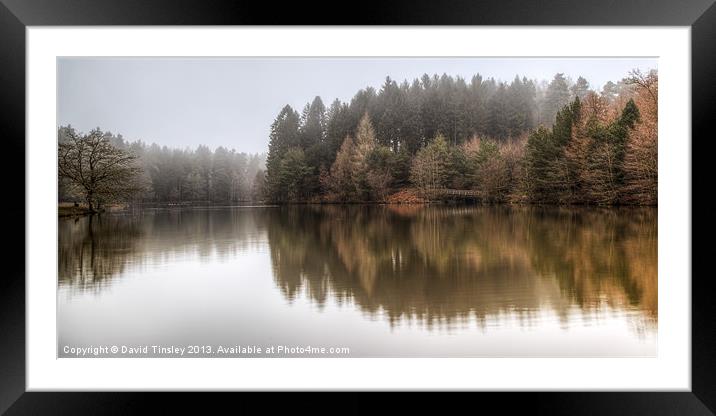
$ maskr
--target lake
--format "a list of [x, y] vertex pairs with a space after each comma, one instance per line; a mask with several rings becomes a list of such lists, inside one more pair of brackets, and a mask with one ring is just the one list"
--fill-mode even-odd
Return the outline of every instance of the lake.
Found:
[[58, 220], [58, 356], [179, 357], [476, 357], [655, 356], [657, 351], [657, 208], [574, 208], [527, 206], [416, 205], [173, 208], [133, 210]]

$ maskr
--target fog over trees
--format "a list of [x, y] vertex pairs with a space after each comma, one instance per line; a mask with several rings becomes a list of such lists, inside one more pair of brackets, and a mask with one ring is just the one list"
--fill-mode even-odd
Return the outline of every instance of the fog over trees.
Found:
[[[101, 187], [101, 193], [94, 192], [94, 199], [103, 203], [120, 202], [199, 203], [231, 203], [263, 200], [265, 154], [240, 153], [220, 146], [213, 151], [206, 146], [200, 145], [194, 149], [178, 149], [154, 144], [148, 145], [141, 141], [128, 142], [120, 133], [116, 135], [96, 129], [86, 135], [76, 132], [72, 126], [63, 126], [58, 129], [59, 155], [59, 201], [87, 201], [80, 189], [85, 189], [84, 183], [93, 181], [86, 175], [72, 174], [72, 170], [65, 167], [67, 149], [86, 149], [93, 144], [103, 149], [111, 149], [112, 154], [122, 155], [123, 163], [132, 174], [114, 175], [110, 193]], [[86, 157], [77, 165], [90, 166], [91, 159]], [[133, 192], [118, 192], [129, 187]], [[85, 154], [90, 155], [89, 150], [82, 150]]]
[[399, 83], [387, 77], [379, 91], [369, 87], [357, 92], [348, 104], [335, 100], [327, 109], [319, 96], [300, 113], [286, 105], [272, 124], [267, 164], [266, 199], [276, 202], [347, 202], [386, 201], [391, 193], [407, 188], [414, 189], [425, 199], [435, 199], [439, 190], [452, 189], [468, 190], [479, 202], [515, 202], [565, 204], [657, 204], [657, 113], [658, 75], [654, 69], [646, 74], [634, 70], [621, 81], [607, 83], [601, 91], [594, 90], [582, 76], [573, 81], [560, 72], [549, 82], [516, 77], [510, 82], [499, 82], [476, 75], [468, 82], [458, 77], [432, 75]]
[[[184, 149], [127, 141], [121, 135], [96, 129], [84, 135], [69, 125], [58, 128], [59, 154], [59, 201], [83, 201], [93, 206], [113, 202], [210, 203], [272, 202], [277, 203], [314, 202], [402, 202], [394, 196], [406, 192], [421, 200], [442, 199], [444, 190], [465, 190], [477, 202], [496, 203], [601, 204], [657, 204], [657, 149], [658, 75], [654, 69], [647, 73], [633, 71], [621, 80], [596, 88], [581, 76], [574, 80], [560, 72], [550, 80], [533, 80], [518, 76], [506, 83], [476, 74], [469, 80], [444, 74], [399, 82], [388, 77], [379, 89], [368, 87], [357, 92], [348, 103], [337, 100], [327, 104], [317, 95], [299, 112], [287, 105], [282, 108], [270, 127], [268, 154], [246, 154], [222, 146], [212, 150], [203, 145]], [[100, 166], [92, 160], [102, 154]]]
[[73, 129], [69, 129], [64, 132], [64, 139], [59, 143], [58, 156], [58, 167], [59, 175], [63, 180], [62, 191], [80, 196], [87, 204], [90, 211], [100, 208], [103, 202], [125, 199], [130, 199], [142, 192], [143, 188], [140, 178], [141, 170], [136, 163], [136, 156], [111, 144], [100, 130], [93, 130], [87, 135], [77, 134]]

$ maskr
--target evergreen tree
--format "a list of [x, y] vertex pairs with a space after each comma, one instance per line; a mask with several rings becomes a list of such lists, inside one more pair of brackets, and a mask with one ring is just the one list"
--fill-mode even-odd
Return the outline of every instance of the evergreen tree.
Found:
[[575, 83], [570, 89], [572, 96], [583, 100], [589, 92], [590, 88], [589, 84], [587, 80], [580, 75]]
[[197, 147], [195, 160], [197, 173], [199, 179], [201, 183], [201, 185], [196, 191], [197, 198], [205, 201], [209, 201], [211, 197], [211, 169], [213, 156], [211, 151], [206, 145], [201, 145]]
[[627, 148], [627, 141], [630, 130], [634, 128], [640, 116], [639, 111], [634, 101], [630, 99], [622, 111], [621, 116], [607, 127], [599, 130], [598, 134], [593, 134], [594, 142], [589, 169], [594, 172], [591, 176], [594, 180], [591, 185], [590, 193], [595, 203], [610, 204], [618, 203], [622, 197], [622, 191], [625, 181], [624, 161]]
[[391, 168], [392, 164], [393, 152], [386, 146], [379, 145], [372, 150], [368, 155], [367, 160], [367, 170], [366, 181], [370, 189], [371, 199], [375, 201], [383, 201], [387, 195], [388, 190], [393, 180]]
[[395, 150], [399, 147], [405, 109], [405, 92], [398, 86], [396, 82], [387, 77], [385, 82], [377, 97], [375, 113], [375, 127], [378, 139], [380, 144]]
[[405, 102], [405, 113], [403, 117], [403, 122], [400, 133], [400, 149], [405, 151], [407, 155], [412, 155], [425, 144], [425, 137], [422, 126], [422, 118], [421, 113], [423, 96], [422, 89], [419, 80], [415, 79], [412, 84], [407, 85], [407, 82], [401, 86], [406, 97]]
[[618, 89], [616, 84], [612, 81], [608, 81], [604, 86], [601, 93], [602, 97], [606, 99], [608, 103], [614, 102], [618, 95]]
[[549, 126], [554, 122], [557, 112], [570, 102], [570, 93], [568, 83], [563, 73], [557, 73], [549, 84], [546, 90], [543, 104], [542, 105], [540, 117], [540, 122], [545, 126]]
[[264, 170], [259, 169], [256, 173], [252, 185], [251, 196], [251, 200], [259, 202], [264, 200], [266, 198], [265, 191], [266, 182], [266, 178]]
[[313, 146], [324, 142], [326, 131], [326, 109], [320, 97], [316, 96], [312, 102], [305, 107], [301, 118], [300, 135], [300, 147], [305, 150]]
[[526, 192], [529, 199], [536, 202], [544, 202], [551, 190], [548, 180], [551, 163], [555, 159], [557, 152], [556, 146], [553, 140], [551, 132], [541, 125], [537, 130], [530, 134], [526, 146], [525, 164], [526, 170]]
[[352, 135], [355, 126], [353, 125], [348, 104], [342, 103], [337, 98], [331, 105], [328, 111], [326, 127], [326, 151], [327, 157], [326, 162], [328, 166], [332, 164], [340, 147], [347, 136]]
[[271, 126], [271, 130], [269, 140], [269, 151], [266, 162], [267, 176], [267, 195], [270, 200], [282, 201], [286, 199], [289, 190], [281, 185], [286, 182], [281, 180], [281, 167], [283, 158], [290, 148], [299, 146], [299, 123], [300, 119], [298, 113], [287, 104], [281, 111]]
[[402, 188], [410, 185], [411, 154], [408, 147], [401, 147], [397, 153], [393, 153], [390, 163], [390, 171], [393, 177], [392, 187], [397, 188]]
[[487, 134], [488, 128], [488, 107], [487, 107], [489, 99], [497, 88], [494, 79], [484, 80], [481, 75], [476, 74], [472, 79], [468, 89], [468, 103], [466, 108], [468, 121], [467, 120], [469, 136], [471, 136]]
[[305, 181], [306, 175], [310, 173], [311, 168], [307, 165], [305, 155], [302, 149], [294, 147], [288, 150], [280, 161], [278, 176], [279, 188], [281, 192], [278, 200], [284, 202], [299, 202], [305, 200], [308, 196], [305, 190]]
[[212, 177], [212, 201], [221, 202], [225, 203], [233, 200], [233, 188], [232, 190], [233, 179], [232, 152], [221, 146], [215, 150], [214, 155], [211, 175]]
[[448, 175], [449, 146], [444, 136], [439, 135], [430, 143], [419, 151], [414, 158], [411, 167], [410, 179], [413, 185], [424, 191], [427, 191], [444, 188], [447, 183]]
[[507, 87], [504, 83], [500, 83], [496, 91], [489, 100], [487, 106], [488, 110], [487, 135], [500, 139], [505, 139], [509, 136], [511, 131], [510, 118], [510, 113], [508, 105], [508, 98]]

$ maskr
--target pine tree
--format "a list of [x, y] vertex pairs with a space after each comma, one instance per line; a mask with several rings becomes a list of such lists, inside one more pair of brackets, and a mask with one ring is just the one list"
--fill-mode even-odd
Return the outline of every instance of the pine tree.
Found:
[[305, 181], [306, 175], [310, 172], [310, 168], [306, 162], [305, 154], [302, 149], [294, 147], [288, 150], [282, 159], [279, 166], [278, 179], [284, 198], [283, 200], [289, 202], [296, 202], [305, 200], [308, 196], [305, 190]]
[[580, 75], [574, 85], [570, 89], [573, 98], [584, 99], [590, 90], [589, 82]]
[[284, 156], [290, 148], [299, 146], [299, 115], [287, 104], [281, 111], [271, 126], [271, 130], [269, 142], [269, 151], [266, 162], [267, 176], [267, 195], [270, 200], [277, 201], [282, 201], [286, 199], [289, 190], [282, 186], [281, 175], [281, 163]]
[[347, 136], [351, 135], [355, 126], [352, 124], [349, 106], [337, 99], [333, 101], [328, 111], [326, 127], [326, 154], [327, 156], [326, 163], [329, 167], [333, 162], [340, 147]]
[[300, 147], [305, 150], [317, 144], [323, 143], [325, 139], [326, 129], [326, 109], [320, 97], [316, 96], [310, 104], [306, 104], [301, 118], [300, 135]]
[[549, 84], [546, 90], [543, 104], [540, 113], [540, 121], [542, 125], [549, 126], [554, 122], [557, 112], [570, 102], [570, 93], [567, 81], [563, 73], [557, 73]]
[[511, 131], [510, 116], [507, 87], [504, 83], [500, 83], [499, 87], [489, 100], [487, 105], [488, 109], [487, 135], [503, 140], [509, 137]]
[[551, 190], [548, 180], [550, 166], [557, 153], [556, 147], [553, 140], [551, 132], [541, 125], [537, 130], [530, 134], [526, 146], [525, 164], [526, 170], [526, 192], [529, 199], [534, 202], [545, 202]]
[[448, 176], [448, 169], [447, 165], [449, 157], [449, 147], [447, 141], [444, 136], [440, 135], [417, 153], [412, 162], [410, 179], [415, 186], [424, 191], [429, 191], [444, 188], [447, 182]]

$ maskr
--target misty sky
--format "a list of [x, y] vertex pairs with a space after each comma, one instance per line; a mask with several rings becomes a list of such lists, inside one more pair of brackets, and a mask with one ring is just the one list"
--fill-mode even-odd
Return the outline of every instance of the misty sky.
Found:
[[399, 82], [434, 73], [461, 76], [469, 82], [473, 74], [478, 73], [485, 77], [509, 82], [517, 75], [539, 80], [550, 80], [555, 73], [562, 72], [573, 79], [581, 75], [586, 78], [594, 89], [600, 89], [608, 80], [617, 81], [626, 76], [629, 70], [639, 68], [644, 71], [657, 67], [657, 59], [594, 58], [570, 59], [439, 58], [85, 58], [58, 58], [58, 125], [70, 124], [78, 130], [86, 132], [95, 127], [123, 135], [126, 139], [184, 148], [205, 144], [212, 148], [223, 146], [250, 153], [267, 151], [270, 125], [284, 104], [289, 104], [300, 112], [305, 104], [319, 94], [327, 107], [337, 97], [346, 103], [360, 89], [369, 86], [379, 89], [387, 76]]

